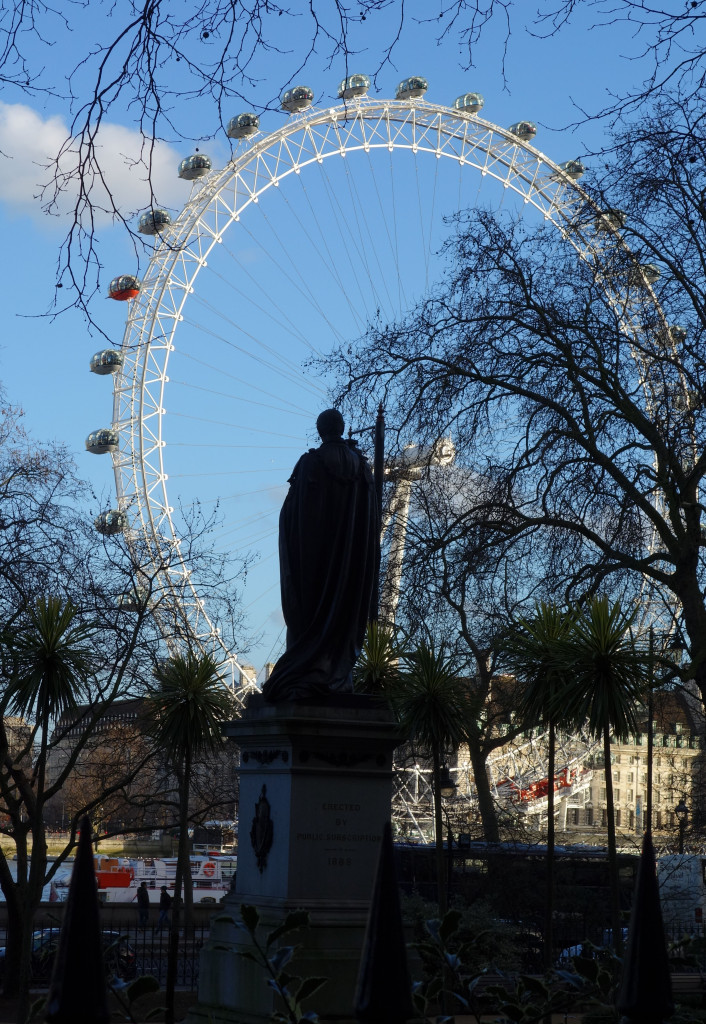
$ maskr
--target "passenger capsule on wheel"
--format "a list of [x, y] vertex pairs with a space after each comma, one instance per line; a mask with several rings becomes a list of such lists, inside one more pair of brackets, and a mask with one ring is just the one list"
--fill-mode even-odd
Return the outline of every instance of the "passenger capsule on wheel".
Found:
[[212, 161], [206, 154], [200, 153], [196, 153], [180, 161], [178, 175], [181, 179], [190, 180], [195, 180], [208, 174], [212, 167]]
[[666, 350], [671, 350], [684, 342], [687, 336], [687, 330], [679, 325], [669, 325], [666, 330], [661, 330], [656, 334], [655, 341], [659, 348]]
[[595, 218], [594, 225], [597, 232], [612, 230], [619, 230], [624, 227], [627, 218], [625, 212], [619, 209], [607, 209], [600, 214]]
[[85, 446], [88, 451], [95, 454], [100, 454], [111, 453], [117, 450], [119, 445], [119, 439], [117, 431], [110, 428], [103, 428], [98, 430], [91, 432], [86, 439]]
[[[563, 175], [568, 177], [573, 180], [579, 180], [585, 172], [585, 165], [579, 160], [569, 160], [559, 164], [558, 166]], [[550, 176], [554, 180], [561, 180], [562, 176], [554, 173]]]
[[418, 76], [412, 76], [401, 81], [397, 87], [395, 99], [400, 100], [405, 100], [411, 98], [419, 98], [423, 96], [428, 89], [428, 82], [424, 77]]
[[473, 114], [478, 112], [484, 107], [484, 98], [480, 93], [474, 92], [469, 92], [461, 95], [456, 98], [453, 103], [453, 109]]
[[122, 368], [124, 361], [123, 356], [121, 352], [113, 349], [105, 349], [95, 353], [91, 358], [90, 363], [90, 371], [100, 375], [106, 375], [115, 373]]
[[125, 301], [136, 297], [139, 293], [141, 287], [141, 283], [138, 278], [132, 275], [122, 275], [115, 278], [110, 282], [109, 289], [109, 297], [119, 301]]
[[362, 74], [355, 74], [346, 78], [339, 84], [337, 98], [346, 100], [366, 95], [370, 88], [371, 84], [370, 78], [366, 75]]
[[632, 268], [629, 274], [629, 282], [634, 285], [653, 284], [661, 277], [661, 272], [658, 266], [652, 262], [647, 264], [641, 264], [637, 267]]
[[509, 132], [524, 142], [529, 142], [537, 135], [537, 125], [530, 121], [524, 120], [511, 125], [508, 129]]
[[97, 532], [105, 536], [112, 536], [120, 533], [124, 531], [127, 525], [127, 516], [124, 511], [116, 509], [110, 509], [99, 514], [94, 521], [94, 525]]
[[158, 234], [167, 228], [172, 222], [170, 214], [165, 210], [161, 208], [155, 208], [144, 213], [140, 216], [138, 224], [138, 231], [143, 234], [153, 236]]
[[259, 116], [252, 112], [244, 112], [232, 118], [228, 123], [226, 134], [229, 138], [238, 139], [249, 137], [259, 131]]
[[143, 588], [139, 587], [135, 589], [117, 596], [115, 600], [116, 607], [121, 611], [137, 613], [146, 609], [148, 604], [148, 596], [147, 591]]
[[314, 98], [314, 94], [312, 89], [306, 86], [295, 86], [285, 92], [282, 97], [281, 101], [281, 105], [283, 109], [290, 113], [297, 113], [309, 107], [312, 103]]

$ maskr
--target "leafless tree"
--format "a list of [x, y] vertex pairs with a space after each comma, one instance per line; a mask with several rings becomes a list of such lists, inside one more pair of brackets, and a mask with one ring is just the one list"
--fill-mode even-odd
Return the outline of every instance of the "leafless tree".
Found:
[[[140, 559], [140, 548], [126, 545], [124, 537], [100, 537], [75, 499], [86, 492], [64, 450], [35, 441], [22, 430], [18, 411], [7, 406], [0, 418], [0, 800], [3, 812], [0, 832], [13, 840], [16, 864], [0, 849], [0, 883], [8, 909], [8, 965], [4, 982], [9, 990], [19, 981], [19, 954], [46, 886], [74, 847], [80, 819], [85, 813], [95, 819], [132, 801], [146, 809], [145, 779], [154, 775], [158, 752], [137, 735], [128, 748], [105, 742], [102, 733], [112, 705], [142, 695], [157, 658], [166, 654], [166, 643], [178, 644], [182, 640], [180, 618], [168, 608], [160, 579], [174, 553]], [[87, 668], [76, 690], [74, 712], [46, 723], [39, 703], [25, 700], [30, 711], [20, 720], [12, 711], [24, 668], [15, 638], [22, 636], [37, 598], [47, 594], [72, 603], [77, 621], [85, 625], [81, 661]], [[187, 547], [203, 583], [219, 593], [225, 629], [238, 620], [237, 601], [221, 560], [213, 558], [204, 537], [187, 536]], [[69, 837], [57, 859], [48, 863], [46, 833], [50, 807], [62, 800]], [[127, 607], [115, 598], [127, 593], [140, 597]], [[89, 772], [91, 783], [76, 787], [76, 778]], [[171, 622], [175, 632], [165, 637], [164, 630]]]
[[[493, 481], [483, 508], [470, 501], [454, 528], [482, 539], [488, 559], [523, 558], [531, 597], [536, 557], [542, 558], [541, 576], [560, 600], [579, 600], [598, 589], [611, 589], [677, 618], [690, 642], [690, 659], [681, 674], [695, 679], [706, 697], [706, 606], [704, 602], [704, 539], [699, 485], [706, 470], [706, 415], [704, 411], [706, 303], [706, 253], [703, 152], [693, 130], [701, 115], [698, 103], [672, 99], [615, 137], [615, 160], [563, 237], [559, 232], [481, 210], [461, 214], [448, 247], [449, 278], [404, 320], [374, 328], [358, 343], [339, 350], [333, 360], [342, 381], [342, 397], [368, 403], [370, 415], [381, 398], [400, 441], [428, 442], [451, 432], [461, 465], [478, 478]], [[578, 260], [571, 235], [608, 206], [626, 211], [625, 228], [611, 228], [600, 261]], [[625, 317], [629, 294], [633, 297], [633, 319]], [[655, 264], [662, 276], [650, 285], [654, 272], [646, 265]]]
[[[691, 0], [680, 10], [639, 0], [594, 0], [580, 5], [576, 0], [556, 0], [527, 17], [506, 0], [444, 0], [421, 16], [402, 0], [315, 0], [307, 5], [273, 3], [269, 0], [213, 0], [187, 5], [178, 12], [162, 0], [148, 0], [118, 8], [107, 2], [90, 6], [98, 38], [78, 62], [71, 62], [72, 39], [86, 13], [81, 5], [56, 7], [39, 0], [7, 3], [0, 13], [0, 77], [6, 96], [37, 97], [48, 95], [64, 99], [71, 118], [68, 135], [47, 170], [42, 200], [47, 213], [55, 212], [69, 195], [70, 216], [57, 267], [57, 290], [53, 313], [75, 304], [88, 313], [88, 301], [98, 288], [101, 266], [96, 237], [96, 219], [106, 214], [129, 230], [137, 248], [141, 243], [128, 224], [135, 211], [120, 206], [111, 192], [101, 132], [110, 117], [121, 123], [126, 110], [142, 142], [123, 159], [148, 182], [153, 204], [160, 202], [153, 185], [153, 158], [160, 139], [194, 139], [189, 101], [207, 99], [212, 119], [197, 118], [202, 139], [221, 133], [235, 100], [249, 105], [253, 84], [262, 74], [263, 60], [276, 60], [278, 69], [267, 108], [276, 105], [280, 91], [305, 70], [314, 57], [336, 64], [348, 75], [350, 61], [373, 32], [378, 41], [376, 73], [392, 60], [399, 39], [410, 21], [428, 23], [440, 43], [448, 38], [461, 45], [462, 65], [473, 66], [475, 50], [492, 24], [501, 23], [501, 57], [504, 63], [511, 34], [555, 35], [589, 7], [596, 26], [607, 31], [624, 22], [634, 30], [635, 52], [629, 56], [639, 62], [643, 83], [632, 93], [614, 98], [600, 111], [586, 111], [585, 116], [630, 113], [667, 86], [680, 88], [686, 95], [697, 96], [704, 83], [703, 5]], [[308, 42], [301, 51], [291, 50], [291, 31]]]
[[490, 842], [500, 839], [499, 818], [503, 814], [493, 799], [487, 768], [487, 760], [509, 743], [526, 727], [514, 715], [519, 699], [515, 677], [498, 673], [503, 637], [510, 619], [531, 588], [525, 571], [516, 572], [524, 561], [517, 557], [499, 563], [487, 545], [489, 528], [481, 511], [495, 506], [493, 481], [468, 472], [462, 467], [449, 466], [431, 470], [415, 486], [409, 517], [399, 621], [413, 643], [424, 639], [446, 644], [461, 675], [468, 679], [468, 693], [474, 709], [468, 720], [467, 743], [484, 835]]

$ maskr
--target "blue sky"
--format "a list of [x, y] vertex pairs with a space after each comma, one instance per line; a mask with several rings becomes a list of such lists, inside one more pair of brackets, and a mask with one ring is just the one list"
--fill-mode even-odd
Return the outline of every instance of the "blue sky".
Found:
[[[276, 654], [281, 630], [274, 545], [277, 512], [296, 456], [313, 442], [313, 416], [326, 404], [322, 385], [309, 370], [283, 372], [282, 356], [256, 362], [245, 350], [255, 333], [269, 339], [290, 316], [302, 346], [287, 355], [297, 366], [310, 355], [305, 342], [322, 351], [327, 347], [326, 317], [332, 317], [341, 337], [358, 332], [356, 314], [373, 315], [354, 294], [356, 288], [371, 295], [373, 312], [385, 282], [393, 281], [389, 268], [366, 269], [354, 288], [350, 272], [338, 293], [326, 271], [327, 250], [320, 250], [321, 267], [306, 251], [305, 236], [314, 222], [320, 236], [336, 240], [336, 196], [341, 185], [333, 169], [327, 183], [300, 192], [298, 208], [279, 197], [224, 247], [221, 263], [202, 275], [174, 360], [166, 418], [171, 502], [220, 501], [220, 546], [261, 551], [259, 569], [251, 574], [245, 594], [253, 631], [264, 630], [264, 640], [243, 658], [259, 667]], [[45, 318], [55, 291], [58, 247], [65, 231], [65, 217], [44, 215], [38, 197], [48, 161], [63, 142], [70, 113], [65, 99], [25, 97], [6, 91], [0, 98], [0, 219], [4, 244], [4, 340], [0, 350], [0, 374], [10, 400], [24, 407], [27, 427], [35, 436], [65, 442], [98, 500], [87, 497], [87, 516], [115, 503], [110, 458], [86, 453], [83, 443], [88, 432], [111, 422], [110, 380], [88, 373], [89, 356], [106, 343], [75, 311]], [[594, 30], [579, 21], [552, 39], [536, 39], [516, 22], [506, 58], [506, 84], [501, 74], [502, 28], [492, 24], [475, 50], [475, 67], [464, 72], [454, 34], [437, 45], [434, 28], [409, 18], [390, 65], [383, 69], [371, 94], [393, 97], [397, 81], [413, 73], [429, 79], [428, 100], [450, 104], [458, 94], [472, 89], [485, 95], [484, 117], [504, 127], [526, 117], [540, 125], [535, 146], [558, 162], [600, 147], [605, 126], [593, 123], [571, 130], [579, 109], [593, 110], [639, 81], [641, 65], [622, 56], [639, 52], [640, 43], [616, 28]], [[104, 298], [112, 276], [145, 271], [147, 254], [138, 259], [123, 231], [104, 217], [95, 225], [102, 263], [101, 295], [92, 301], [92, 317], [117, 347], [124, 332], [126, 305]], [[113, 189], [126, 213], [136, 212], [149, 203], [145, 184], [126, 158], [141, 147], [129, 110], [112, 108], [102, 138]], [[440, 214], [454, 212], [456, 185], [433, 184], [431, 172], [395, 163], [391, 168], [398, 204], [423, 224], [436, 219], [439, 245], [445, 234]], [[270, 104], [308, 40], [307, 25], [294, 19], [287, 25], [280, 43], [290, 53], [261, 55], [255, 68], [258, 83], [247, 90], [249, 102], [234, 100], [230, 114]], [[174, 106], [180, 125], [200, 146], [221, 167], [230, 151], [210, 104], [191, 100]], [[176, 214], [190, 194], [190, 185], [177, 178], [177, 162], [191, 151], [188, 144], [171, 141], [158, 144], [156, 177], [158, 200]], [[350, 71], [372, 72], [380, 62], [380, 42], [393, 32], [391, 12], [361, 27]], [[296, 82], [311, 85], [318, 101], [331, 105], [346, 68], [315, 56]], [[90, 45], [99, 26], [83, 20], [66, 51], [67, 66]], [[463, 188], [462, 202], [498, 202], [502, 199], [476, 181]], [[410, 288], [406, 301], [418, 294], [411, 263], [393, 285]], [[272, 109], [261, 116], [264, 131], [280, 127], [286, 115]], [[373, 196], [379, 186], [371, 180], [361, 204], [376, 223]], [[332, 303], [317, 323], [311, 307]], [[406, 258], [414, 260], [414, 243], [410, 236]], [[366, 290], [365, 272], [377, 279]], [[266, 478], [257, 476], [264, 465], [272, 471]], [[217, 434], [225, 445], [210, 444]]]

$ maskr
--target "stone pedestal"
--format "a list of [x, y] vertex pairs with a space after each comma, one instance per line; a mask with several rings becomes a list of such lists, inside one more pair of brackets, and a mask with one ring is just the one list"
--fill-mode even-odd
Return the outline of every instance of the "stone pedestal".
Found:
[[326, 1020], [351, 1021], [353, 998], [383, 826], [390, 817], [392, 753], [400, 738], [393, 714], [378, 701], [359, 695], [340, 695], [324, 705], [309, 703], [267, 705], [260, 699], [250, 705], [242, 717], [225, 728], [241, 747], [238, 864], [236, 886], [212, 921], [210, 938], [201, 955], [198, 1005], [190, 1013], [191, 1024], [263, 1024], [280, 1002], [260, 968], [237, 953], [250, 947], [248, 935], [238, 927], [240, 904], [254, 904], [260, 915], [263, 935], [279, 925], [290, 910], [305, 909], [310, 913], [310, 928], [282, 941], [304, 947], [291, 966], [291, 974], [329, 978], [328, 983], [313, 998], [310, 1007]]

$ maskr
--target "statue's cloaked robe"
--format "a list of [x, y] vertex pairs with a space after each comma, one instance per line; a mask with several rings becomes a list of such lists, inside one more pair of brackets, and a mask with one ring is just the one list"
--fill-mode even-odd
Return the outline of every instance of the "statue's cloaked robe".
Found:
[[340, 438], [326, 441], [300, 458], [290, 479], [290, 489], [281, 510], [279, 532], [280, 570], [283, 613], [287, 627], [287, 647], [262, 690], [266, 700], [273, 702], [323, 696], [329, 691], [352, 691], [352, 668], [363, 643], [366, 626], [370, 617], [379, 528], [371, 468], [353, 443]]

